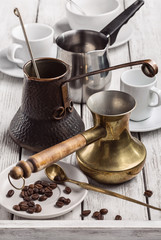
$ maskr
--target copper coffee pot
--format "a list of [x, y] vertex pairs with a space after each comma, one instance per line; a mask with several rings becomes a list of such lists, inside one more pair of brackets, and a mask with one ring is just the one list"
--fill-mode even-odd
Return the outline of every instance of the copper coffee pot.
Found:
[[[70, 138], [56, 145], [34, 155], [28, 158], [27, 161], [21, 161], [10, 171], [9, 176], [15, 179], [26, 178], [30, 176], [32, 172], [37, 172], [58, 161], [68, 155], [76, 151], [77, 151], [77, 156], [78, 162], [81, 168], [86, 174], [100, 182], [115, 184], [124, 182], [133, 178], [140, 172], [144, 164], [146, 156], [146, 150], [143, 144], [138, 140], [132, 136], [129, 130], [129, 117], [131, 112], [135, 107], [135, 101], [133, 97], [126, 93], [118, 91], [103, 91], [94, 94], [89, 97], [87, 104], [93, 115], [94, 123], [94, 127], [84, 132]], [[143, 63], [142, 68], [145, 74], [153, 77], [157, 72], [157, 68], [156, 64], [149, 60], [138, 62]], [[119, 66], [112, 67], [109, 69], [117, 69], [123, 65], [117, 65]], [[71, 79], [65, 79], [63, 85]], [[127, 63], [126, 66], [133, 63]], [[59, 60], [54, 60], [57, 61], [61, 63]]]

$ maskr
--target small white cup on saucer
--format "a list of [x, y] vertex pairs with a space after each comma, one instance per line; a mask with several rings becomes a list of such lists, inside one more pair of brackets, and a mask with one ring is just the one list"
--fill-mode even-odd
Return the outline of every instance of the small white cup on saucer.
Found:
[[66, 6], [66, 13], [69, 24], [71, 28], [75, 30], [84, 29], [99, 31], [101, 30], [115, 18], [120, 12], [120, 4], [118, 0], [72, 0], [87, 14], [83, 15], [82, 13], [74, 4], [67, 1]]
[[[53, 44], [54, 35], [54, 31], [53, 28], [47, 25], [38, 23], [30, 23], [25, 25], [25, 28], [26, 32], [34, 58], [45, 57], [50, 57], [51, 55]], [[8, 47], [7, 52], [7, 56], [8, 60], [15, 63], [21, 68], [22, 68], [25, 63], [31, 59], [23, 33], [21, 26], [19, 25], [13, 29], [11, 34], [12, 38], [12, 44]]]
[[128, 93], [134, 97], [136, 101], [136, 107], [132, 112], [130, 118], [131, 120], [136, 121], [142, 121], [150, 117], [151, 117], [154, 107], [160, 106], [161, 104], [161, 90], [155, 86], [157, 86], [157, 80], [156, 76], [151, 78], [146, 76], [141, 70], [142, 69], [131, 69], [127, 71], [126, 71], [121, 75], [120, 84], [120, 90]]

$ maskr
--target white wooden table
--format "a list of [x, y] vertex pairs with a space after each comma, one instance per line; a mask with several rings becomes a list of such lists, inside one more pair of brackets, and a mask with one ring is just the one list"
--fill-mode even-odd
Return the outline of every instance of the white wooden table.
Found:
[[[12, 238], [28, 240], [29, 239], [93, 239], [148, 239], [161, 239], [161, 212], [150, 210], [139, 205], [90, 191], [83, 202], [71, 212], [63, 216], [48, 220], [28, 220], [19, 218], [9, 213], [0, 206], [0, 239], [7, 240]], [[142, 59], [150, 58], [156, 61], [159, 67], [158, 80], [158, 87], [161, 87], [161, 20], [161, 0], [145, 0], [145, 4], [130, 21], [134, 29], [133, 36], [129, 42], [119, 47], [110, 50], [111, 64], [117, 64]], [[113, 186], [97, 185], [140, 200], [156, 206], [161, 207], [161, 129], [153, 131], [133, 134], [143, 142], [147, 150], [147, 157], [145, 166], [141, 173], [134, 179], [124, 184]], [[23, 17], [24, 23], [37, 22], [48, 24], [53, 27], [55, 23], [65, 17], [64, 0], [0, 0], [0, 50], [5, 48], [11, 43], [11, 29], [15, 26], [19, 24], [18, 19], [14, 16], [13, 11], [14, 7], [18, 7]], [[10, 122], [21, 103], [22, 79], [12, 77], [0, 72], [0, 171], [14, 163], [16, 163], [21, 159], [25, 159], [33, 153], [22, 149], [13, 142], [8, 133], [8, 129]], [[96, 221], [90, 216], [82, 220], [80, 216], [82, 209], [89, 209], [93, 212], [102, 208], [107, 208], [109, 212], [103, 221]], [[86, 105], [81, 106], [75, 105], [76, 109], [81, 114], [87, 129], [92, 126], [92, 118]], [[112, 83], [110, 89], [119, 89], [119, 82], [120, 74], [126, 69], [122, 69], [113, 72]], [[77, 165], [75, 154], [74, 154], [65, 159], [66, 162]], [[143, 194], [146, 189], [151, 189], [154, 193], [152, 197], [147, 199]], [[135, 1], [133, 0], [120, 0], [123, 9]], [[123, 220], [119, 221], [113, 220], [117, 214], [121, 215]], [[161, 119], [161, 113], [157, 117]], [[89, 179], [91, 183], [96, 183]]]

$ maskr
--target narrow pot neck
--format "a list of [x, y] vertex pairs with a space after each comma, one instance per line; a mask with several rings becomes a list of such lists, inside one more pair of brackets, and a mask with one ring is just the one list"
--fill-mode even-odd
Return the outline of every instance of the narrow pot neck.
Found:
[[101, 126], [105, 128], [107, 133], [105, 138], [102, 139], [106, 141], [109, 140], [119, 140], [122, 133], [126, 131], [130, 136], [129, 125], [129, 121], [130, 113], [124, 114], [126, 115], [118, 116], [101, 116], [97, 114], [93, 113], [94, 125], [97, 126]]

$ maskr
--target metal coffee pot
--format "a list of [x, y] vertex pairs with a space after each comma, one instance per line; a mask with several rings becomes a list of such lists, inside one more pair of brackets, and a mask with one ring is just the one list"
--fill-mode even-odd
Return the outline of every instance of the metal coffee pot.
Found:
[[[56, 41], [57, 45], [57, 58], [62, 60], [69, 64], [71, 69], [71, 77], [78, 75], [100, 69], [107, 68], [110, 66], [110, 63], [108, 50], [109, 46], [115, 42], [117, 35], [120, 29], [139, 9], [145, 2], [142, 0], [137, 0], [117, 17], [109, 24], [99, 32], [90, 30], [73, 30], [65, 32], [57, 37]], [[69, 82], [69, 91], [70, 97], [74, 102], [81, 103], [81, 102], [85, 103], [90, 95], [99, 91], [101, 91], [109, 88], [111, 81], [111, 72], [104, 72], [94, 76], [86, 77], [73, 81]]]
[[64, 81], [69, 78], [70, 73], [69, 66], [63, 62], [56, 59], [48, 58], [44, 58], [40, 59], [37, 59], [36, 63], [41, 77], [41, 79], [35, 78], [35, 73], [33, 65], [31, 61], [25, 64], [23, 68], [24, 74], [24, 82], [22, 96], [21, 106], [10, 123], [9, 132], [14, 141], [20, 146], [30, 150], [38, 152], [49, 147], [65, 140], [83, 131], [84, 131], [84, 124], [79, 115], [73, 106], [72, 102], [68, 96], [68, 89], [66, 85], [61, 86]]
[[[130, 95], [120, 91], [101, 91], [90, 96], [87, 102], [87, 105], [92, 113], [93, 117], [94, 127], [82, 133], [76, 135], [60, 143], [34, 155], [28, 158], [27, 161], [21, 161], [10, 171], [9, 176], [15, 179], [26, 178], [30, 176], [32, 172], [35, 172], [41, 170], [46, 167], [51, 165], [55, 162], [76, 151], [78, 162], [81, 168], [85, 173], [99, 182], [112, 184], [121, 183], [129, 180], [136, 176], [141, 170], [144, 164], [146, 156], [146, 150], [143, 144], [137, 139], [132, 136], [129, 130], [129, 117], [131, 112], [135, 107], [135, 99]], [[157, 72], [157, 66], [147, 64], [142, 66], [145, 74], [146, 72], [150, 76], [154, 76]]]

